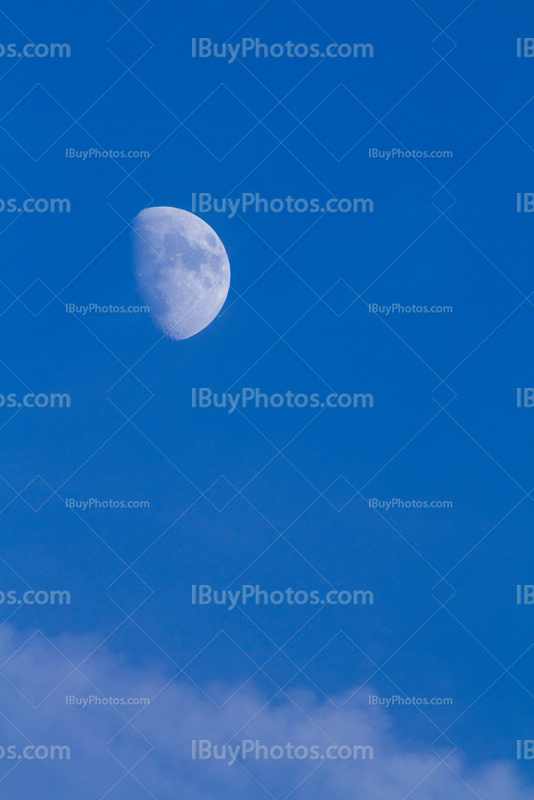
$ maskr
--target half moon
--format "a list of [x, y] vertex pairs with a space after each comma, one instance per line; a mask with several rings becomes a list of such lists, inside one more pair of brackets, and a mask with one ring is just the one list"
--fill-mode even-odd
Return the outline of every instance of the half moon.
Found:
[[190, 212], [172, 207], [151, 207], [140, 212], [133, 224], [135, 273], [138, 287], [155, 323], [166, 335], [175, 340], [183, 340], [196, 334], [209, 325], [218, 314], [226, 299], [230, 283], [230, 265], [224, 246], [215, 231], [204, 221]]

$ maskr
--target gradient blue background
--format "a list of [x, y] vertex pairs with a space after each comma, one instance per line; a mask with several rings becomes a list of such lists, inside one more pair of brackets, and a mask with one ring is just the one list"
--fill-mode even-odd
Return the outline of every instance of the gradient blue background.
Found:
[[[0, 214], [2, 265], [0, 288], [0, 393], [67, 392], [73, 397], [70, 410], [0, 409], [0, 589], [61, 588], [73, 592], [70, 608], [0, 606], [0, 616], [26, 635], [92, 634], [130, 663], [163, 670], [171, 678], [181, 670], [208, 694], [213, 681], [256, 682], [268, 698], [303, 685], [331, 696], [371, 681], [380, 694], [454, 698], [453, 707], [396, 712], [399, 738], [430, 748], [441, 730], [476, 764], [495, 758], [515, 759], [516, 740], [533, 735], [533, 609], [516, 605], [516, 584], [532, 584], [532, 410], [516, 408], [516, 388], [534, 385], [530, 349], [533, 311], [532, 215], [516, 213], [516, 193], [534, 191], [533, 60], [516, 57], [516, 38], [534, 35], [531, 3], [437, 2], [304, 2], [148, 4], [138, 12], [139, 2], [2, 2], [0, 41], [70, 42], [71, 59], [0, 59], [0, 193], [3, 198], [70, 198], [71, 214]], [[232, 284], [225, 308], [210, 327], [186, 342], [164, 339], [147, 315], [67, 315], [63, 304], [139, 304], [132, 271], [131, 221], [147, 204], [191, 209], [191, 195], [203, 191], [220, 198], [258, 192], [264, 197], [372, 198], [374, 214], [202, 214], [222, 239], [231, 262]], [[267, 589], [369, 589], [376, 595], [373, 607], [248, 607], [243, 611], [191, 605], [191, 583], [223, 588], [252, 583]], [[371, 392], [374, 409], [248, 409], [229, 415], [222, 409], [191, 409], [191, 388], [205, 386], [219, 393], [257, 386], [264, 392]], [[237, 43], [248, 36], [267, 42], [371, 42], [376, 56], [365, 59], [191, 59], [191, 38]], [[64, 507], [68, 497], [149, 500], [148, 510], [71, 511]], [[378, 511], [368, 508], [368, 497], [454, 501], [453, 509]], [[367, 311], [372, 302], [454, 306], [452, 315], [378, 315]], [[66, 159], [65, 149], [150, 150], [148, 161]], [[452, 150], [453, 159], [371, 159], [368, 150]]]

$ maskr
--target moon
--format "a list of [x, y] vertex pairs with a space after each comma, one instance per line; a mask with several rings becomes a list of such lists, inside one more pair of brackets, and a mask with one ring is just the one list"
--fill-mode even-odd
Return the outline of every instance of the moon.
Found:
[[139, 213], [133, 224], [135, 274], [139, 291], [149, 308], [155, 324], [172, 340], [182, 340], [193, 336], [208, 326], [218, 314], [226, 299], [230, 283], [230, 267], [228, 257], [220, 238], [208, 224], [192, 213], [173, 207], [151, 207]]

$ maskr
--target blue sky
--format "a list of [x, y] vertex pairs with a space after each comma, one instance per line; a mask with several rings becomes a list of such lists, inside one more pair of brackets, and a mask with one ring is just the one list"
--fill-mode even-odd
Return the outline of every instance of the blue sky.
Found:
[[[534, 409], [516, 407], [516, 389], [533, 385], [528, 348], [532, 325], [531, 217], [517, 210], [517, 195], [533, 192], [532, 59], [517, 56], [517, 39], [534, 36], [530, 5], [439, 0], [329, 4], [280, 0], [166, 6], [154, 0], [100, 0], [74, 4], [3, 3], [0, 9], [1, 183], [0, 395], [17, 397], [1, 406], [0, 592], [69, 591], [71, 604], [0, 602], [3, 710], [0, 745], [61, 744], [73, 748], [70, 763], [0, 762], [0, 779], [11, 793], [63, 800], [76, 784], [79, 797], [156, 797], [227, 798], [239, 791], [255, 798], [333, 794], [374, 798], [458, 796], [523, 800], [533, 782], [531, 760], [516, 760], [516, 741], [533, 739], [532, 608], [516, 602], [516, 586], [534, 584], [531, 555], [533, 465], [529, 445]], [[65, 306], [142, 306], [134, 279], [131, 222], [148, 205], [191, 210], [200, 193], [241, 203], [237, 213], [195, 212], [217, 232], [228, 254], [233, 278], [225, 307], [209, 327], [184, 342], [164, 337], [147, 313], [69, 313]], [[339, 744], [369, 744], [376, 749], [373, 763], [329, 764], [313, 773], [309, 763], [233, 765], [191, 762], [189, 740], [238, 741], [249, 726], [259, 740], [312, 744], [317, 731]], [[258, 389], [265, 394], [372, 394], [373, 407], [343, 408], [192, 408], [192, 390], [201, 386], [223, 395]], [[191, 585], [235, 592], [250, 584], [266, 591], [371, 591], [373, 604], [192, 605]], [[267, 44], [372, 45], [365, 57], [242, 57], [243, 40]], [[115, 709], [66, 707], [64, 696], [96, 694], [154, 699], [129, 726]], [[320, 210], [346, 199], [350, 211], [242, 211], [243, 197], [316, 200]], [[450, 706], [373, 708], [368, 695], [453, 699]], [[192, 57], [192, 39], [242, 46], [237, 58]], [[66, 508], [90, 499], [150, 503], [146, 508]], [[91, 150], [150, 152], [149, 158], [66, 156]], [[446, 503], [446, 507], [372, 507], [372, 499]], [[41, 45], [42, 57], [8, 57], [9, 45]], [[17, 405], [27, 393], [45, 396], [43, 409]], [[49, 56], [51, 43], [69, 43], [70, 57]], [[50, 408], [49, 396], [68, 394], [70, 408]], [[400, 156], [398, 151], [447, 152], [447, 157]], [[398, 310], [398, 306], [450, 308], [439, 313]], [[52, 199], [69, 200], [62, 212], [49, 210]], [[122, 734], [120, 765], [111, 740]], [[144, 754], [140, 734], [154, 749]]]

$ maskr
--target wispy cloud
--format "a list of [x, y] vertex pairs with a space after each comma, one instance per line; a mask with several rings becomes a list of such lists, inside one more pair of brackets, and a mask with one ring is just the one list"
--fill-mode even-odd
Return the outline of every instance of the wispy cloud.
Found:
[[[432, 751], [431, 742], [409, 743], [401, 738], [389, 712], [354, 697], [341, 707], [303, 690], [273, 697], [249, 686], [237, 692], [221, 709], [183, 676], [170, 680], [150, 667], [133, 667], [120, 657], [101, 648], [75, 672], [69, 662], [80, 664], [92, 648], [89, 638], [64, 638], [52, 642], [38, 634], [28, 641], [5, 626], [0, 631], [0, 649], [3, 654], [0, 685], [0, 746], [6, 750], [0, 761], [1, 796], [49, 800], [99, 800], [135, 800], [143, 798], [199, 800], [233, 800], [237, 797], [312, 800], [365, 798], [369, 800], [475, 800], [531, 800], [533, 790], [524, 784], [515, 764], [502, 761], [479, 766], [470, 765], [467, 756], [456, 751], [444, 761]], [[72, 757], [36, 758], [37, 749], [28, 751], [33, 758], [17, 758], [28, 747], [68, 746]], [[206, 756], [215, 745], [220, 758], [199, 758], [201, 746]], [[127, 704], [128, 699], [150, 698], [150, 705]], [[71, 696], [81, 701], [92, 696], [102, 700], [77, 704], [65, 699]], [[320, 758], [328, 752], [345, 758]], [[192, 759], [192, 740], [196, 740], [196, 758]], [[108, 698], [127, 702], [113, 705]]]

